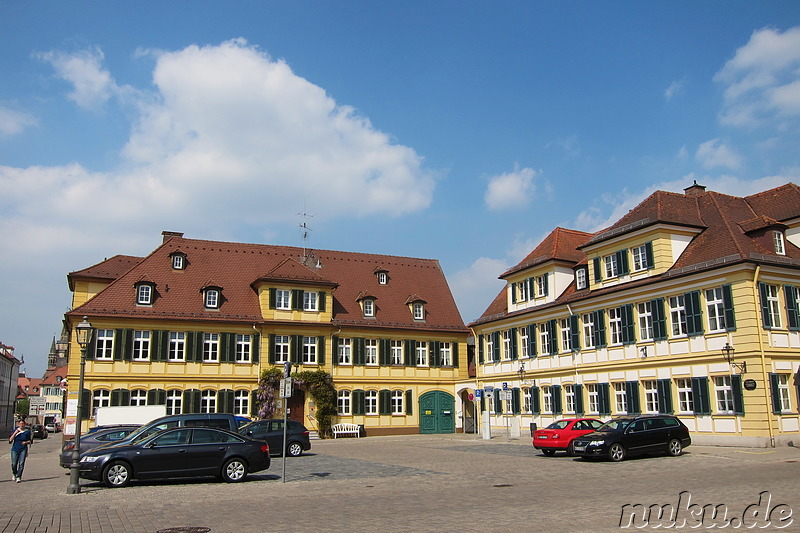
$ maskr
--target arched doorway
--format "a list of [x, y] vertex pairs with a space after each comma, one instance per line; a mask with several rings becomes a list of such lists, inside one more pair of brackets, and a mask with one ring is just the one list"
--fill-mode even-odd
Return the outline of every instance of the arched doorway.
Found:
[[455, 432], [455, 401], [454, 396], [443, 391], [433, 391], [424, 394], [419, 398], [420, 418], [420, 433], [426, 434], [445, 433], [451, 433]]
[[470, 399], [471, 393], [467, 389], [460, 391], [459, 396], [462, 402], [463, 424], [463, 433], [476, 433], [476, 417], [475, 419], [476, 412], [474, 400]]
[[306, 425], [305, 416], [305, 391], [295, 388], [291, 397], [287, 399], [287, 406], [289, 410], [288, 414], [288, 418]]

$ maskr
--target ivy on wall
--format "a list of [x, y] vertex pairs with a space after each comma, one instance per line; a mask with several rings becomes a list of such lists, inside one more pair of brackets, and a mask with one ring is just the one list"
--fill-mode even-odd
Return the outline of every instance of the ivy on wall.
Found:
[[[302, 389], [309, 393], [316, 406], [316, 412], [315, 417], [318, 424], [318, 431], [320, 438], [330, 437], [330, 428], [337, 413], [336, 392], [332, 382], [332, 376], [324, 370], [294, 372], [292, 376], [296, 388]], [[278, 387], [283, 376], [283, 367], [272, 367], [263, 371], [259, 383], [256, 396], [259, 403], [258, 416], [263, 419], [272, 418], [277, 410]]]

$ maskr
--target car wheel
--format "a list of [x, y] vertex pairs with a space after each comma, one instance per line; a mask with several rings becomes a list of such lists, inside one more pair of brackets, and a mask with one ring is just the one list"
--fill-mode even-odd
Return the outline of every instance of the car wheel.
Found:
[[670, 456], [677, 456], [681, 455], [682, 451], [682, 443], [677, 439], [673, 439], [669, 441], [667, 449]]
[[625, 449], [622, 445], [618, 443], [613, 443], [609, 448], [609, 458], [611, 461], [618, 462], [624, 459], [626, 454]]
[[247, 475], [247, 466], [243, 459], [234, 458], [227, 461], [222, 468], [222, 478], [227, 482], [231, 483], [243, 481]]
[[567, 451], [568, 456], [575, 456], [576, 454], [574, 448], [574, 441], [571, 441], [568, 446]]
[[303, 451], [303, 448], [301, 444], [297, 442], [291, 442], [287, 447], [287, 454], [292, 457], [296, 457], [302, 455]]
[[554, 456], [555, 454], [555, 450], [553, 449], [546, 449], [546, 448], [541, 450], [545, 456]]
[[103, 475], [103, 480], [106, 485], [111, 488], [117, 488], [127, 486], [130, 480], [132, 473], [130, 466], [126, 463], [121, 461], [113, 461], [104, 468]]

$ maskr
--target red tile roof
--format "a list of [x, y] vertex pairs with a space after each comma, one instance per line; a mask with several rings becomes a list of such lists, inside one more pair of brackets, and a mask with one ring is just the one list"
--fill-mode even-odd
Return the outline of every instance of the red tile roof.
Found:
[[79, 271], [72, 272], [68, 274], [68, 281], [70, 290], [74, 290], [73, 280], [76, 278], [87, 279], [96, 279], [110, 282], [116, 279], [142, 261], [143, 258], [134, 256], [116, 255], [99, 263]]
[[550, 261], [562, 261], [575, 265], [586, 256], [577, 249], [583, 242], [592, 237], [591, 233], [557, 227], [530, 253], [518, 264], [508, 270], [498, 277], [503, 279], [515, 273], [535, 265]]
[[[259, 323], [263, 322], [255, 285], [260, 281], [290, 285], [328, 287], [335, 298], [333, 313], [334, 326], [344, 324], [440, 330], [466, 330], [438, 260], [322, 250], [313, 250], [311, 260], [302, 261], [310, 256], [303, 248], [188, 239], [178, 235], [170, 238], [145, 258], [138, 261], [131, 260], [132, 267], [86, 303], [70, 312], [67, 316], [120, 317], [135, 319], [182, 320]], [[221, 304], [218, 310], [209, 311], [204, 308], [200, 290], [210, 280], [223, 287]], [[155, 283], [154, 300], [152, 306], [136, 306], [134, 283], [145, 277]], [[376, 297], [376, 316], [365, 319], [357, 299], [360, 293], [366, 290]], [[415, 321], [405, 301], [411, 296], [425, 300], [426, 317], [424, 322]], [[186, 255], [186, 269], [174, 270], [169, 256], [178, 249]], [[375, 274], [376, 268], [382, 268], [389, 273], [389, 284], [380, 285]], [[70, 275], [96, 275], [97, 265]]]

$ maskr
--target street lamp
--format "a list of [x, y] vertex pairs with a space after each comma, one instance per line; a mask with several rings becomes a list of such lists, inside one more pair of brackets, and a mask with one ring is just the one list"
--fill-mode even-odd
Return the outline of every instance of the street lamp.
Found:
[[734, 349], [727, 341], [725, 345], [722, 349], [723, 356], [725, 360], [729, 363], [731, 367], [738, 368], [741, 374], [746, 373], [746, 367], [747, 369], [746, 361], [739, 363], [734, 363]]
[[86, 316], [84, 316], [82, 322], [75, 326], [76, 334], [76, 339], [81, 349], [77, 407], [74, 446], [70, 468], [70, 481], [67, 492], [69, 494], [79, 494], [81, 490], [79, 478], [80, 442], [82, 420], [83, 396], [86, 352], [88, 346], [92, 339], [94, 328], [88, 321]]
[[524, 362], [520, 362], [518, 371], [520, 382], [521, 384], [524, 380], [525, 372]]

